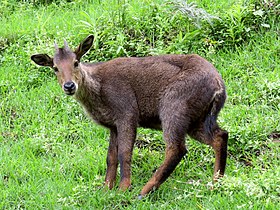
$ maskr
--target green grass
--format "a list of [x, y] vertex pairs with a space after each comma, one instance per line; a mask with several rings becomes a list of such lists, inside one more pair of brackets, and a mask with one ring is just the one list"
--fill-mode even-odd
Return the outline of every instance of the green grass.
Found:
[[[135, 1], [110, 1], [92, 1], [88, 3], [77, 0], [70, 3], [53, 4], [37, 6], [27, 3], [1, 3], [0, 58], [0, 209], [176, 209], [279, 209], [280, 195], [280, 150], [279, 138], [270, 138], [272, 133], [280, 133], [280, 61], [279, 22], [275, 21], [275, 17], [265, 18], [245, 27], [252, 27], [244, 40], [234, 41], [225, 30], [223, 35], [215, 34], [208, 30], [210, 26], [203, 22], [201, 29], [197, 28], [184, 16], [172, 13], [165, 1], [155, 0]], [[187, 140], [188, 154], [165, 183], [158, 190], [141, 201], [137, 200], [137, 196], [143, 186], [163, 160], [164, 144], [161, 138], [161, 132], [139, 129], [136, 146], [133, 153], [132, 176], [133, 187], [130, 191], [121, 192], [116, 188], [109, 192], [102, 188], [106, 169], [106, 157], [109, 135], [108, 131], [90, 121], [74, 99], [63, 94], [51, 70], [35, 66], [30, 59], [30, 55], [38, 52], [53, 53], [53, 44], [55, 40], [61, 45], [65, 38], [73, 48], [89, 33], [96, 34], [95, 47], [83, 60], [106, 60], [120, 56], [139, 56], [170, 53], [186, 53], [197, 52], [212, 62], [223, 76], [227, 87], [228, 99], [219, 119], [221, 126], [230, 132], [228, 165], [225, 177], [212, 188], [211, 181], [214, 159], [214, 153], [211, 148], [190, 139]], [[203, 0], [196, 3], [212, 14], [218, 15], [221, 19], [226, 14], [220, 25], [215, 23], [216, 31], [223, 31], [228, 22], [233, 6], [232, 1], [222, 1], [218, 4], [209, 0]], [[270, 29], [259, 28], [254, 30], [253, 24], [270, 23]], [[239, 37], [244, 32], [233, 27], [234, 37]], [[241, 21], [238, 27], [243, 27], [245, 23]], [[239, 0], [239, 6], [245, 3]]]

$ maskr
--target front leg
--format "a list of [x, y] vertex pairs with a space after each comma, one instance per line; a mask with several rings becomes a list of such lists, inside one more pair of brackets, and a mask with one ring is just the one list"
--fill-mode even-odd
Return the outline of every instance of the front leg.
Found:
[[120, 163], [120, 178], [121, 176], [119, 187], [121, 190], [125, 190], [129, 188], [131, 185], [131, 164], [133, 148], [136, 136], [136, 128], [135, 121], [133, 120], [127, 120], [119, 123], [117, 128], [118, 132], [118, 159]]
[[110, 140], [107, 157], [107, 168], [105, 182], [105, 186], [106, 186], [110, 189], [111, 189], [115, 186], [117, 170], [118, 162], [118, 152], [117, 135], [117, 131], [115, 128], [111, 128], [110, 131]]

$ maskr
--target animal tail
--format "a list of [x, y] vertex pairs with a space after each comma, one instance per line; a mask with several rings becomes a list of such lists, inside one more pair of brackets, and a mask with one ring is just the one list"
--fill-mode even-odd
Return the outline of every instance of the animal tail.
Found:
[[206, 117], [205, 124], [207, 132], [212, 135], [215, 131], [216, 130], [219, 128], [217, 122], [217, 118], [220, 111], [223, 107], [226, 99], [226, 93], [224, 88], [222, 88], [214, 93], [214, 95], [209, 107], [207, 116]]

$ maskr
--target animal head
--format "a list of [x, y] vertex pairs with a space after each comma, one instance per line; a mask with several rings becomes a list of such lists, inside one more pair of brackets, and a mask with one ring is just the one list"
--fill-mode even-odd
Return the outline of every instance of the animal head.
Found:
[[80, 80], [81, 82], [81, 68], [80, 61], [81, 57], [87, 53], [91, 47], [94, 39], [93, 35], [89, 35], [85, 40], [81, 42], [77, 48], [73, 52], [69, 47], [66, 41], [64, 41], [64, 48], [59, 48], [55, 43], [55, 53], [53, 58], [46, 54], [36, 54], [31, 56], [31, 60], [32, 60], [37, 64], [41, 66], [45, 66], [49, 67], [53, 69], [64, 92], [68, 95], [73, 95], [77, 92], [79, 85]]

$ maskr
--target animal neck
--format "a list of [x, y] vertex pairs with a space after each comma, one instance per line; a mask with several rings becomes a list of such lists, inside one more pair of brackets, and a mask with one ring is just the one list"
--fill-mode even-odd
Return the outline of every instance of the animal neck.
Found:
[[100, 80], [98, 76], [93, 74], [91, 74], [85, 69], [81, 68], [81, 77], [80, 82], [78, 85], [78, 90], [76, 94], [75, 95], [76, 99], [83, 104], [86, 102], [84, 101], [94, 101], [94, 99], [98, 97], [100, 93]]

